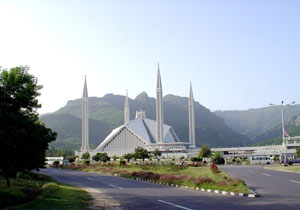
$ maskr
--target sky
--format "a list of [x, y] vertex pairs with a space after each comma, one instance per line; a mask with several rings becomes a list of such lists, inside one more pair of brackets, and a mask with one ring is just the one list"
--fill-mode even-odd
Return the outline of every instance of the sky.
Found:
[[82, 97], [84, 78], [86, 74], [89, 96], [101, 97], [108, 93], [125, 95], [127, 88], [130, 99], [145, 90], [149, 96], [155, 97], [157, 65], [159, 61], [164, 95], [171, 94], [188, 97], [190, 80], [193, 83], [194, 99], [210, 110], [241, 110], [268, 106], [269, 103], [292, 102], [300, 103], [300, 0], [150, 0], [54, 0], [34, 1], [0, 0], [0, 67], [8, 69], [15, 66], [26, 65], [30, 66], [30, 73], [36, 76], [43, 87], [39, 100], [43, 106], [38, 113], [54, 112], [66, 104], [68, 100], [73, 100]]

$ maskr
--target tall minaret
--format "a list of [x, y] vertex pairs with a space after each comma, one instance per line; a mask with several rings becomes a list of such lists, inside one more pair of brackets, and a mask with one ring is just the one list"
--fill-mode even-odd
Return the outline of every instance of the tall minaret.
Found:
[[82, 103], [82, 142], [81, 151], [86, 151], [90, 150], [89, 143], [88, 126], [88, 93], [87, 88], [86, 75], [85, 77], [84, 88], [83, 92]]
[[130, 121], [130, 112], [128, 98], [128, 92], [126, 89], [126, 94], [124, 108], [124, 124]]
[[163, 107], [162, 94], [163, 96], [162, 88], [160, 72], [159, 64], [158, 63], [157, 79], [156, 96], [156, 111], [157, 135], [157, 142], [159, 143], [163, 143]]
[[192, 87], [192, 83], [190, 81], [190, 87], [189, 100], [188, 104], [189, 112], [189, 143], [192, 145], [189, 147], [194, 148], [195, 146], [195, 120], [194, 107], [194, 103]]

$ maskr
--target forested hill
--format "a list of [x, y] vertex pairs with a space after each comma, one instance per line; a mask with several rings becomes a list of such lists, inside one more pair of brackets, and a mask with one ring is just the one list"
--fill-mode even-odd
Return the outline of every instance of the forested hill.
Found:
[[[123, 109], [125, 96], [108, 94], [101, 98], [95, 97], [89, 97], [89, 131], [91, 148], [99, 145], [110, 132], [114, 128], [123, 124]], [[49, 127], [58, 132], [58, 139], [52, 144], [55, 148], [66, 149], [79, 149], [81, 142], [81, 122], [82, 108], [81, 99], [75, 99], [67, 102], [66, 106], [53, 113], [41, 116], [41, 120]], [[226, 126], [223, 119], [210, 112], [211, 111], [199, 104], [199, 102], [195, 102], [196, 145], [199, 146], [203, 144], [207, 144], [211, 146], [243, 146], [244, 142], [249, 143], [247, 137], [241, 135]], [[167, 95], [163, 98], [164, 114], [164, 122], [169, 125], [173, 126], [174, 130], [182, 141], [188, 141], [188, 98], [171, 95]], [[155, 119], [155, 98], [148, 97], [147, 93], [143, 92], [134, 99], [129, 99], [130, 111], [130, 118], [134, 119], [136, 110], [138, 110], [141, 104], [146, 113], [146, 116], [151, 119]]]
[[[281, 114], [280, 107], [279, 106], [275, 107], [267, 107], [256, 109], [252, 109], [240, 111], [219, 111], [213, 112], [218, 116], [224, 119], [227, 126], [239, 133], [246, 136], [250, 139], [252, 143], [256, 143], [261, 141], [268, 140], [272, 139], [280, 135], [281, 131]], [[300, 114], [300, 104], [291, 106], [287, 106], [283, 108], [284, 116], [284, 122], [287, 130], [291, 129], [296, 126], [296, 122], [292, 120], [298, 117], [295, 117]]]

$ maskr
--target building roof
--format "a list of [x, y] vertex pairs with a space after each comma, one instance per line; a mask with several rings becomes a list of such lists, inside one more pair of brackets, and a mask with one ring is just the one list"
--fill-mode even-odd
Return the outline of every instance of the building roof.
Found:
[[[142, 117], [139, 117], [121, 126], [114, 129], [97, 148], [96, 150], [101, 148], [102, 146], [106, 144], [117, 134], [124, 128], [127, 128], [147, 144], [155, 144], [158, 142], [157, 139], [156, 134], [157, 136], [156, 127], [156, 122], [157, 121]], [[163, 126], [164, 134], [163, 143], [167, 143], [180, 142], [180, 141], [172, 127], [168, 125], [164, 124]]]

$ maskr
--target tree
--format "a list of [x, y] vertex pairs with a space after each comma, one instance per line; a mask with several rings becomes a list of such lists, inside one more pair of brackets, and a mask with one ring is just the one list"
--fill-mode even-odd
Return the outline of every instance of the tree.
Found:
[[204, 159], [201, 157], [192, 157], [189, 159], [193, 162], [200, 162]]
[[299, 145], [296, 149], [295, 158], [300, 158], [300, 147]]
[[129, 154], [124, 154], [123, 157], [125, 159], [127, 159], [128, 164], [129, 162], [133, 157], [134, 159], [134, 154], [132, 153], [127, 153]]
[[50, 129], [45, 127], [43, 123], [39, 121], [37, 110], [41, 106], [38, 102], [37, 97], [40, 95], [39, 90], [43, 87], [36, 84], [38, 79], [28, 73], [28, 67], [17, 67], [9, 70], [0, 70], [0, 146], [1, 150], [0, 157], [0, 170], [6, 179], [7, 186], [10, 186], [10, 177], [15, 177], [17, 172], [36, 169], [37, 170], [45, 165], [45, 152], [48, 148], [48, 144], [56, 139], [56, 133]]
[[149, 158], [149, 155], [147, 150], [141, 147], [137, 147], [136, 149], [135, 147], [134, 157], [137, 159], [142, 159], [144, 161], [145, 158]]
[[212, 158], [212, 162], [215, 164], [224, 164], [225, 162], [224, 158], [222, 157], [221, 152], [215, 152]]
[[92, 157], [93, 160], [99, 162], [97, 161], [106, 162], [110, 160], [110, 157], [107, 156], [107, 153], [98, 153]]
[[157, 149], [155, 149], [155, 151], [153, 153], [154, 157], [157, 158], [161, 156], [162, 154], [162, 152]]
[[83, 154], [82, 155], [82, 159], [86, 160], [90, 158], [90, 155], [88, 151]]
[[204, 145], [201, 147], [201, 149], [199, 153], [199, 157], [203, 157], [202, 158], [206, 157], [210, 157], [211, 155], [211, 151], [209, 147], [210, 146]]

